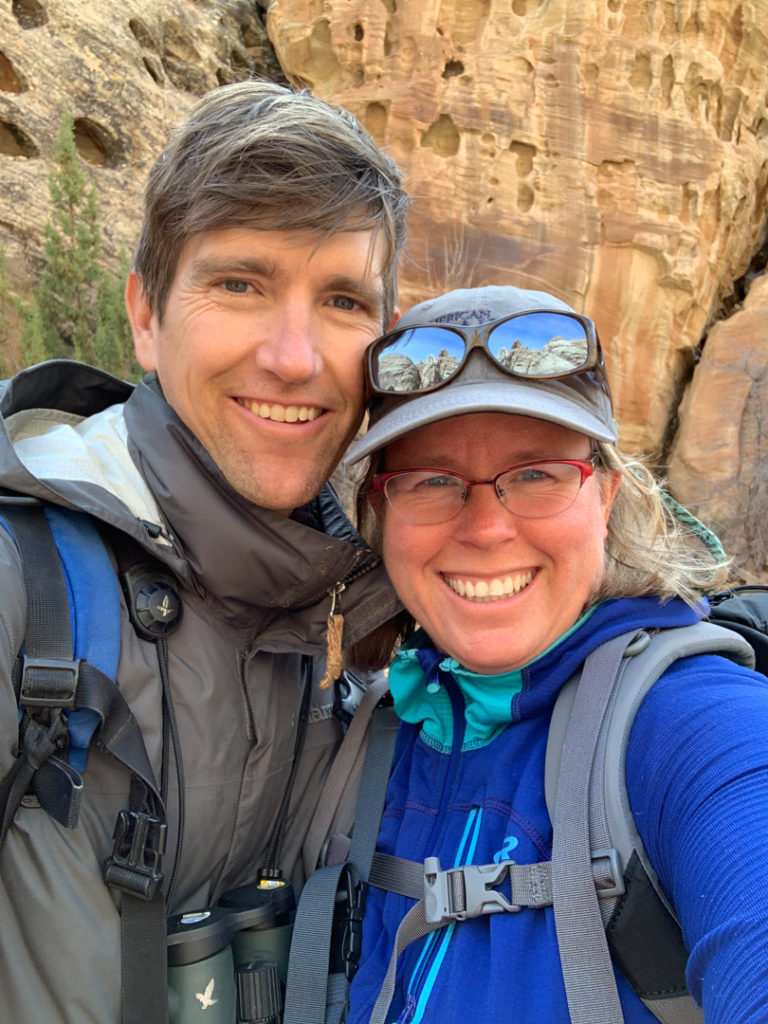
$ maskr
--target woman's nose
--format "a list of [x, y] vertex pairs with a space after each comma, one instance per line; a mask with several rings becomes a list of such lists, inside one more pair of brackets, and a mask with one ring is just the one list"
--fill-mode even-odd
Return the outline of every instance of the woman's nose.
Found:
[[471, 543], [487, 544], [509, 539], [517, 535], [517, 522], [515, 517], [502, 502], [493, 483], [482, 483], [472, 485], [463, 508], [457, 519], [457, 530], [462, 538]]

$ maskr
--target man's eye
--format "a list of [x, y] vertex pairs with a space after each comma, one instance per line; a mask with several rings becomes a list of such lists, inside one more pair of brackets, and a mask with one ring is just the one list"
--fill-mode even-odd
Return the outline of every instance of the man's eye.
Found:
[[232, 293], [241, 294], [246, 292], [248, 288], [248, 283], [244, 281], [234, 279], [224, 281], [223, 284], [224, 289]]
[[351, 296], [340, 295], [334, 297], [332, 301], [335, 307], [343, 310], [350, 311], [354, 310], [359, 305]]

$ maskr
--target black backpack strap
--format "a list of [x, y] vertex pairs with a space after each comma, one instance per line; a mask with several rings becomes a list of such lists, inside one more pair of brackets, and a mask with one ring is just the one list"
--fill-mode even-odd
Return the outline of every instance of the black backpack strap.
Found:
[[25, 647], [16, 664], [14, 673], [21, 718], [17, 760], [0, 785], [0, 843], [4, 840], [23, 797], [31, 790], [43, 809], [65, 827], [76, 827], [83, 787], [80, 776], [60, 755], [65, 753], [68, 733], [64, 710], [74, 707], [79, 686], [80, 663], [74, 659], [67, 587], [55, 543], [42, 506], [35, 502], [4, 508], [4, 515], [13, 526], [13, 533], [22, 555], [22, 570], [28, 605]]
[[98, 718], [98, 743], [131, 772], [129, 807], [119, 814], [113, 835], [115, 845], [103, 868], [106, 883], [119, 893], [121, 917], [122, 975], [122, 1024], [164, 1024], [167, 1020], [166, 913], [160, 866], [166, 838], [165, 812], [138, 723], [114, 681], [86, 661], [75, 658], [68, 590], [62, 563], [44, 506], [32, 499], [4, 499], [3, 510], [21, 554], [22, 573], [27, 597], [27, 633], [15, 674], [21, 718], [18, 759], [0, 786], [0, 842], [6, 835], [21, 801], [30, 788], [42, 808], [64, 827], [77, 827], [82, 789], [81, 775], [64, 760], [68, 743], [68, 729], [64, 711], [89, 709]]

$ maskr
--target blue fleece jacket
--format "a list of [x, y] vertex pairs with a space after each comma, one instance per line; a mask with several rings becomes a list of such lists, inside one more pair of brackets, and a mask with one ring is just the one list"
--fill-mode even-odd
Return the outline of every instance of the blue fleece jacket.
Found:
[[[680, 917], [690, 955], [687, 980], [692, 995], [704, 1006], [707, 1024], [742, 1024], [768, 1021], [768, 889], [764, 868], [768, 854], [768, 686], [762, 677], [713, 654], [679, 660], [655, 686], [638, 711], [627, 756], [627, 782], [633, 812], [650, 857]], [[559, 689], [597, 645], [629, 629], [687, 625], [700, 617], [682, 602], [640, 598], [604, 602], [530, 665], [503, 675], [477, 676], [431, 648], [423, 633], [397, 657], [389, 678], [401, 724], [378, 844], [380, 850], [417, 861], [437, 855], [443, 867], [508, 860], [530, 863], [551, 858], [551, 825], [544, 796], [544, 760], [551, 711]], [[551, 908], [481, 917], [442, 928], [409, 946], [401, 956], [389, 1020], [401, 1024], [565, 1024], [569, 1021]], [[351, 988], [348, 1024], [366, 1024], [380, 989], [400, 922], [414, 901], [371, 887], [365, 913], [361, 966]], [[627, 1024], [655, 1021], [621, 976], [616, 977]]]

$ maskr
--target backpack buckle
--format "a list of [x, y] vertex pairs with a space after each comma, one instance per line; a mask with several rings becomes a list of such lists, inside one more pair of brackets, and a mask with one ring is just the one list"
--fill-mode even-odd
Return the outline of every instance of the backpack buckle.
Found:
[[424, 906], [427, 923], [437, 923], [453, 920], [459, 921], [487, 914], [506, 912], [520, 912], [521, 906], [511, 903], [496, 887], [508, 872], [511, 861], [503, 861], [499, 864], [481, 865], [466, 865], [442, 871], [438, 857], [427, 857], [424, 862]]
[[142, 812], [120, 810], [113, 833], [114, 845], [111, 856], [105, 861], [104, 875], [107, 885], [147, 901], [154, 899], [163, 880], [163, 874], [159, 869], [166, 843], [167, 825], [160, 819]]
[[18, 702], [20, 706], [31, 707], [43, 707], [74, 708], [79, 678], [81, 659], [62, 659], [26, 657], [23, 660]]

